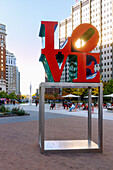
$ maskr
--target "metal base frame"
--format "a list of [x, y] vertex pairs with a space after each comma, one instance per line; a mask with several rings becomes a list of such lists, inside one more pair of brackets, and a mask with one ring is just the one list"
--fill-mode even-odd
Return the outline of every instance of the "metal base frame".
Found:
[[[80, 152], [102, 152], [103, 146], [103, 105], [103, 84], [101, 83], [60, 83], [62, 82], [56, 83], [47, 82], [45, 83], [41, 83], [39, 86], [39, 145], [41, 153], [48, 153], [46, 152], [53, 153], [59, 153]], [[88, 139], [86, 140], [45, 140], [44, 138], [45, 134], [44, 130], [45, 126], [45, 118], [44, 103], [45, 101], [44, 96], [45, 92], [45, 88], [88, 88]], [[99, 92], [98, 109], [98, 144], [94, 143], [91, 139], [91, 126], [92, 128], [91, 121], [91, 102], [92, 104], [91, 96], [91, 92], [93, 87], [97, 87], [99, 88]]]

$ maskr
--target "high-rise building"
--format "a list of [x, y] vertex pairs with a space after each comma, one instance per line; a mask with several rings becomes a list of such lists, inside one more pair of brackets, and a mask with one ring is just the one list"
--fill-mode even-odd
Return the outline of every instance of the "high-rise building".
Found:
[[20, 73], [18, 72], [18, 68], [16, 66], [16, 58], [13, 53], [12, 53], [8, 51], [6, 51], [6, 92], [9, 94], [13, 92], [17, 93], [15, 94], [20, 94]]
[[5, 41], [6, 37], [6, 26], [2, 24], [0, 24], [0, 91], [5, 91], [6, 93], [6, 39]]
[[[105, 82], [109, 82], [107, 81], [113, 78], [113, 0], [108, 0], [110, 1], [104, 0], [83, 0], [79, 2], [72, 6], [72, 9], [71, 16], [65, 19], [59, 23], [59, 36], [60, 48], [66, 40], [71, 34], [72, 32], [79, 24], [84, 23], [89, 23], [93, 25], [97, 28], [100, 38], [97, 47], [91, 52], [100, 53], [100, 65], [96, 65], [95, 70], [100, 70], [102, 80]], [[62, 78], [61, 76], [61, 81], [69, 81], [69, 66], [68, 61], [63, 71]]]
[[18, 67], [16, 67], [16, 94], [19, 95], [20, 95], [20, 72], [18, 71]]

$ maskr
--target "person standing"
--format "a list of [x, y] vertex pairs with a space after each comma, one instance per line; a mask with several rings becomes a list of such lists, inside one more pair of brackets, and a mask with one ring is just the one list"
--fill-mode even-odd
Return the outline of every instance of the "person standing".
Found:
[[38, 103], [38, 100], [37, 99], [35, 101], [37, 107]]

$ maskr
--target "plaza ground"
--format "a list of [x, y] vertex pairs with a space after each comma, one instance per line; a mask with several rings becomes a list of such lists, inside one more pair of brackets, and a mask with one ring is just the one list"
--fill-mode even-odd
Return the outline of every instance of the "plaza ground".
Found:
[[[74, 169], [95, 170], [99, 169], [112, 170], [113, 168], [113, 111], [108, 111], [104, 108], [103, 132], [103, 153], [89, 153], [61, 154], [41, 154], [39, 149], [38, 142], [38, 110], [39, 108], [34, 105], [31, 106], [27, 105], [20, 105], [28, 112], [32, 114], [29, 116], [18, 117], [8, 118], [0, 118], [0, 170], [22, 170], [26, 169], [33, 170], [63, 170]], [[61, 108], [56, 110], [49, 110], [49, 105], [46, 105], [46, 113], [45, 129], [46, 139], [52, 139], [56, 140], [61, 139], [61, 140], [72, 139], [87, 139], [87, 111], [77, 110], [71, 113], [69, 111]], [[97, 136], [98, 132], [97, 128], [98, 124], [97, 118], [97, 110], [95, 110], [95, 113], [91, 115], [96, 118], [92, 118], [92, 138], [94, 142], [97, 142]], [[9, 107], [13, 107], [12, 105]]]

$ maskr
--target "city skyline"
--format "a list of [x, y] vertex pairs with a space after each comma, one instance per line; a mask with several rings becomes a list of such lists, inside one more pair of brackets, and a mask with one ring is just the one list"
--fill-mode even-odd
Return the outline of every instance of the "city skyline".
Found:
[[[30, 92], [30, 82], [32, 85], [32, 94], [34, 94], [39, 86], [40, 83], [45, 81], [45, 72], [41, 62], [39, 62], [39, 58], [41, 53], [41, 40], [38, 35], [39, 33], [40, 25], [42, 20], [47, 20], [56, 21], [60, 22], [63, 18], [65, 18], [70, 15], [72, 5], [73, 5], [77, 2], [73, 0], [68, 0], [66, 1], [62, 0], [62, 2], [59, 0], [53, 2], [52, 0], [46, 1], [38, 1], [36, 0], [32, 1], [30, 0], [29, 2], [26, 0], [22, 1], [22, 0], [18, 1], [12, 0], [10, 2], [7, 0], [2, 0], [1, 3], [2, 9], [1, 7], [0, 14], [0, 23], [6, 25], [6, 50], [13, 52], [17, 60], [17, 65], [19, 69], [21, 75], [20, 84], [20, 88], [21, 94], [29, 94]], [[57, 40], [58, 42], [58, 38], [57, 36]], [[58, 27], [57, 30], [58, 32]]]

